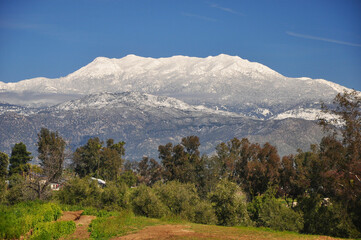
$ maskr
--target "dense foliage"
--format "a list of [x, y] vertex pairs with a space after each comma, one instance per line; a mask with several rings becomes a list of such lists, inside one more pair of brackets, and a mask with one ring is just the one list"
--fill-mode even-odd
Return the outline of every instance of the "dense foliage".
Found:
[[[17, 169], [8, 178], [10, 184], [2, 186], [0, 198], [3, 204], [9, 205], [29, 199], [44, 198], [44, 192], [51, 180], [64, 180], [61, 190], [52, 194], [52, 199], [63, 204], [109, 210], [125, 210], [130, 214], [156, 218], [178, 218], [193, 222], [206, 224], [256, 226], [313, 234], [321, 234], [342, 237], [361, 237], [361, 119], [360, 115], [361, 99], [355, 92], [336, 95], [334, 108], [324, 107], [324, 111], [332, 113], [338, 117], [339, 127], [333, 127], [332, 122], [322, 119], [319, 123], [324, 126], [327, 134], [318, 145], [311, 145], [310, 151], [305, 152], [300, 150], [294, 155], [279, 157], [276, 147], [268, 143], [263, 144], [252, 143], [247, 139], [234, 139], [218, 145], [214, 156], [200, 155], [200, 139], [195, 136], [184, 137], [179, 144], [169, 143], [158, 147], [160, 162], [146, 156], [140, 162], [124, 163], [124, 142], [115, 143], [112, 139], [106, 140], [106, 146], [97, 138], [92, 138], [83, 146], [77, 148], [72, 157], [73, 163], [64, 175], [60, 170], [64, 160], [65, 141], [56, 133], [43, 128], [39, 135], [39, 159], [43, 162], [40, 169], [27, 164], [29, 154], [21, 143], [14, 146], [14, 159], [18, 159], [10, 169]], [[46, 184], [41, 185], [37, 180], [38, 187], [42, 190], [40, 195], [33, 194], [27, 186], [32, 186], [33, 177], [45, 175]], [[7, 155], [0, 153], [2, 173], [3, 179], [7, 176]], [[92, 223], [92, 230], [108, 222], [104, 217]], [[41, 231], [45, 235], [52, 226], [44, 224]], [[17, 167], [17, 162], [30, 167]], [[2, 237], [16, 236], [12, 235], [2, 235]], [[6, 225], [10, 232], [14, 230]], [[18, 234], [23, 234], [25, 230], [21, 230]], [[4, 206], [1, 211], [7, 211]], [[117, 221], [125, 220], [120, 217]], [[92, 234], [97, 235], [96, 229]]]
[[61, 216], [61, 209], [59, 205], [52, 203], [30, 202], [24, 202], [11, 206], [11, 207], [2, 205], [0, 208], [0, 238], [5, 239], [10, 239], [19, 238], [33, 228], [44, 222], [48, 222], [56, 220]]

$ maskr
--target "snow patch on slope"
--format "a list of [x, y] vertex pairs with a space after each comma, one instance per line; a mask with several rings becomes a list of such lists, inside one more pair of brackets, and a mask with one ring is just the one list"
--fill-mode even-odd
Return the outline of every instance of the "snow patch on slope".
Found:
[[98, 109], [110, 107], [116, 107], [128, 105], [132, 105], [138, 107], [165, 108], [177, 109], [184, 111], [199, 111], [201, 112], [215, 114], [240, 117], [242, 115], [234, 113], [218, 110], [214, 110], [206, 107], [202, 105], [193, 106], [174, 98], [166, 97], [162, 96], [158, 96], [136, 92], [112, 93], [106, 92], [102, 92], [104, 93], [92, 94], [87, 96], [80, 99], [70, 101], [57, 105], [51, 108], [59, 111], [61, 110], [65, 111], [85, 109]]
[[299, 118], [313, 121], [322, 118], [329, 120], [333, 119], [336, 117], [334, 115], [327, 113], [322, 112], [320, 109], [310, 108], [298, 108], [300, 109], [295, 109], [283, 112], [271, 118], [272, 119], [277, 120], [281, 120], [289, 118]]

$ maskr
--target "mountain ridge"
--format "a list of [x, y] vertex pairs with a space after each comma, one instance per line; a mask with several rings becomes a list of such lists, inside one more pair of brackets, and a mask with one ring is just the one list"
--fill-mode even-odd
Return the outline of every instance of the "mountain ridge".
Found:
[[[0, 114], [0, 151], [9, 152], [14, 143], [21, 142], [25, 143], [31, 152], [36, 153], [37, 134], [43, 126], [59, 133], [69, 144], [72, 150], [84, 144], [90, 137], [98, 137], [104, 141], [109, 138], [126, 142], [126, 158], [130, 160], [140, 160], [144, 155], [156, 158], [158, 146], [171, 142], [175, 144], [184, 136], [197, 135], [201, 140], [201, 152], [211, 154], [215, 151], [216, 145], [236, 137], [240, 138], [245, 137], [262, 144], [268, 141], [277, 146], [281, 155], [293, 153], [299, 148], [307, 149], [310, 143], [318, 142], [321, 136], [322, 130], [313, 122], [300, 119], [288, 119], [263, 121], [225, 112], [213, 110], [203, 107], [198, 108], [187, 104], [178, 106], [183, 103], [173, 98], [153, 96], [148, 94], [124, 92], [126, 93], [102, 93], [89, 95], [77, 100], [72, 100], [62, 104], [46, 108], [36, 109], [17, 108], [13, 105], [8, 105], [11, 111], [5, 111]], [[149, 102], [143, 103], [147, 97]], [[303, 134], [308, 137], [299, 137]], [[111, 102], [108, 98], [114, 98]]]
[[175, 56], [167, 58], [147, 58], [134, 55], [128, 55], [120, 59], [114, 58], [99, 57], [80, 69], [63, 77], [55, 79], [37, 78], [24, 80], [17, 83], [0, 83], [0, 102], [18, 105], [35, 107], [40, 106], [49, 106], [76, 99], [85, 95], [102, 92], [138, 92], [161, 96], [173, 97], [191, 105], [203, 105], [209, 108], [218, 109], [261, 119], [267, 119], [300, 106], [304, 108], [319, 101], [330, 102], [337, 93], [347, 88], [322, 79], [300, 78], [289, 78], [282, 75], [262, 64], [248, 61], [237, 56], [231, 56], [224, 54], [202, 58], [183, 56]]

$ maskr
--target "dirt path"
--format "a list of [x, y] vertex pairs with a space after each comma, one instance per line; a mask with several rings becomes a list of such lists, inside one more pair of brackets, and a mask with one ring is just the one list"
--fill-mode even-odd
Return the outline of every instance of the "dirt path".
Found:
[[[243, 240], [269, 240], [272, 236], [263, 235], [243, 234], [235, 233], [231, 231], [227, 232], [222, 231], [220, 232], [213, 230], [209, 233], [201, 232], [203, 233], [193, 231], [190, 226], [184, 225], [160, 225], [154, 226], [147, 227], [135, 233], [131, 234], [125, 236], [112, 238], [112, 240], [151, 240], [182, 239], [210, 239], [217, 240], [221, 239], [230, 240], [234, 239]], [[324, 236], [316, 237], [310, 236], [309, 240], [310, 239], [315, 240], [338, 240], [335, 238]], [[305, 237], [304, 240], [309, 238]], [[291, 239], [290, 237], [285, 239]]]
[[[190, 226], [184, 225], [161, 225], [157, 226], [151, 226], [141, 230], [139, 232], [120, 237], [112, 238], [112, 240], [134, 240], [155, 239], [157, 240], [174, 239], [188, 238], [193, 239], [219, 239], [219, 235], [202, 233], [197, 233], [190, 229]], [[236, 238], [223, 236], [222, 239], [238, 239]]]
[[64, 211], [62, 217], [58, 220], [61, 221], [74, 221], [76, 225], [76, 229], [74, 233], [62, 239], [89, 239], [90, 235], [90, 232], [88, 232], [88, 227], [92, 220], [96, 218], [95, 216], [81, 215], [83, 211], [84, 210], [79, 210], [81, 211]]

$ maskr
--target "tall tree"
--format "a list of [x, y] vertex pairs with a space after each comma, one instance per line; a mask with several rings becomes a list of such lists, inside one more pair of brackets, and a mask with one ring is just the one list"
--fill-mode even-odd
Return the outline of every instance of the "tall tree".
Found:
[[245, 189], [250, 196], [254, 197], [265, 192], [271, 185], [279, 184], [279, 178], [280, 158], [277, 152], [276, 148], [268, 143], [265, 143], [263, 147], [259, 149], [256, 159], [253, 159], [247, 163], [247, 171], [246, 180], [244, 184]]
[[183, 183], [192, 182], [197, 184], [198, 177], [203, 169], [204, 165], [203, 159], [200, 157], [200, 153], [198, 149], [200, 145], [198, 136], [189, 136], [182, 139], [181, 143], [174, 146], [171, 142], [165, 145], [160, 145], [158, 149], [159, 153], [159, 158], [161, 159], [164, 170], [164, 178], [169, 181], [177, 180]]
[[99, 174], [100, 166], [101, 150], [103, 146], [102, 147], [103, 144], [98, 137], [94, 138], [90, 138], [84, 146], [78, 147], [74, 153], [73, 157], [73, 161], [75, 166], [75, 172], [81, 177], [83, 177], [87, 175], [91, 175], [95, 177], [100, 177], [100, 172]]
[[[356, 91], [354, 90], [350, 92], [345, 92], [342, 94], [337, 94], [333, 102], [336, 107], [331, 108], [323, 105], [323, 111], [326, 113], [330, 113], [337, 117], [330, 120], [320, 119], [320, 123], [330, 134], [322, 139], [320, 146], [321, 150], [321, 158], [328, 164], [328, 172], [324, 174], [331, 178], [334, 194], [339, 196], [341, 198], [353, 202], [361, 197], [361, 95]], [[341, 131], [341, 139], [337, 137], [338, 131]], [[341, 127], [338, 128], [333, 128], [334, 123]]]
[[123, 165], [124, 160], [122, 158], [125, 153], [124, 146], [125, 142], [119, 142], [115, 144], [113, 139], [108, 139], [107, 142], [107, 147], [103, 147], [101, 153], [100, 161], [101, 163], [100, 172], [101, 177], [107, 180], [115, 181], [120, 175], [121, 169]]
[[30, 168], [28, 162], [31, 161], [32, 157], [31, 158], [31, 153], [27, 151], [26, 145], [24, 143], [20, 142], [21, 143], [16, 143], [12, 149], [10, 160], [9, 175], [15, 174], [19, 174], [23, 175], [23, 174], [28, 172]]
[[52, 132], [43, 127], [38, 135], [38, 152], [39, 154], [38, 158], [40, 159], [42, 168], [43, 169], [43, 173], [47, 178], [48, 181], [55, 181], [59, 179], [62, 175], [63, 165], [65, 157], [65, 152], [66, 143], [62, 137], [56, 132]]
[[8, 155], [6, 153], [0, 152], [0, 181], [4, 181], [5, 177], [6, 177], [8, 172], [7, 173], [7, 169], [9, 164]]
[[245, 182], [248, 171], [247, 164], [253, 160], [257, 159], [260, 148], [259, 144], [251, 144], [247, 138], [243, 138], [242, 140], [236, 139], [238, 138], [234, 138], [226, 143], [221, 143], [216, 147], [217, 153], [218, 158], [222, 166], [221, 171], [221, 176], [230, 178], [229, 180], [244, 184]]
[[139, 178], [138, 179], [140, 183], [143, 183], [149, 186], [151, 186], [156, 182], [162, 179], [162, 175], [163, 169], [161, 165], [155, 160], [153, 158], [149, 159], [148, 157], [143, 157], [143, 158], [137, 165], [137, 173], [139, 174]]
[[32, 189], [37, 193], [39, 199], [43, 199], [48, 186], [51, 182], [59, 180], [62, 174], [65, 155], [64, 150], [65, 152], [66, 143], [62, 137], [57, 132], [53, 132], [43, 127], [38, 135], [38, 157], [41, 161], [40, 165], [41, 165], [43, 177], [37, 174], [33, 174], [33, 176], [29, 182], [28, 181], [28, 186]]
[[[361, 94], [354, 90], [350, 92], [345, 91], [336, 95], [333, 102], [334, 106], [328, 107], [323, 103], [323, 112], [330, 113], [336, 117], [330, 120], [324, 119], [320, 119], [320, 123], [330, 134], [322, 139], [320, 146], [320, 157], [326, 168], [323, 173], [323, 177], [328, 194], [336, 200], [341, 202], [352, 218], [355, 226], [359, 226], [357, 231], [361, 232], [361, 142]], [[341, 132], [341, 136], [337, 135]], [[336, 129], [334, 125], [338, 126]]]
[[88, 175], [109, 180], [115, 180], [119, 177], [122, 166], [124, 161], [122, 157], [124, 156], [125, 152], [124, 146], [126, 142], [122, 142], [114, 143], [114, 139], [108, 139], [106, 143], [106, 147], [103, 146], [103, 142], [97, 138], [90, 138], [87, 143], [83, 146], [77, 148], [73, 156], [73, 160], [75, 167], [75, 172], [81, 177]]

